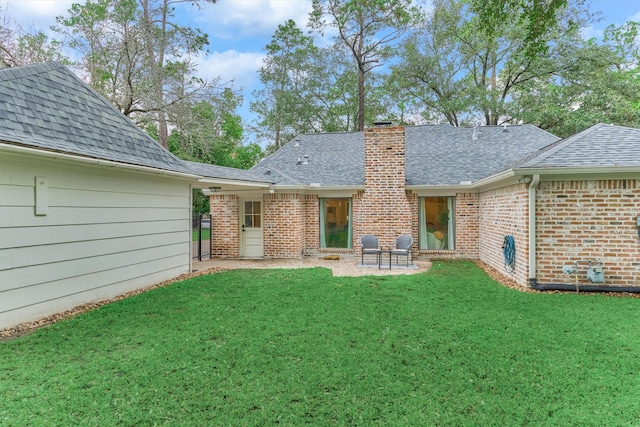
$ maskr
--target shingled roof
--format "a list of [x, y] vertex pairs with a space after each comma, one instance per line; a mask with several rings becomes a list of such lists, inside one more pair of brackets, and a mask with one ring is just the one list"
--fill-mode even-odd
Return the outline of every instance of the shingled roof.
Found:
[[194, 174], [182, 161], [161, 146], [101, 96], [60, 63], [51, 62], [14, 68], [0, 69], [0, 142], [14, 144], [46, 150], [182, 173]]
[[[555, 136], [532, 125], [515, 125], [504, 128], [497, 126], [483, 126], [477, 129], [477, 139], [473, 139], [474, 128], [470, 127], [454, 127], [447, 124], [423, 126], [411, 126], [405, 128], [406, 178], [408, 186], [435, 186], [458, 185], [462, 182], [475, 182], [510, 168], [519, 160], [558, 140]], [[308, 134], [298, 136], [250, 170], [271, 179], [278, 185], [307, 185], [318, 184], [323, 187], [364, 187], [364, 132], [349, 132], [344, 133]]]
[[228, 167], [187, 161], [183, 161], [186, 166], [196, 174], [204, 177], [211, 178], [241, 181], [265, 183], [271, 181], [266, 177], [252, 171]]
[[640, 167], [640, 129], [604, 124], [597, 124], [565, 139], [559, 141], [537, 152], [517, 165], [517, 169], [538, 168], [588, 168], [611, 167]]

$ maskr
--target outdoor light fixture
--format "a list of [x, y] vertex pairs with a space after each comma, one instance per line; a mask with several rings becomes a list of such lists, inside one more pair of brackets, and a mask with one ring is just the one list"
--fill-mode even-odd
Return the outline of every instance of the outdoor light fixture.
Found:
[[222, 190], [221, 187], [209, 187], [209, 191], [213, 193], [216, 193], [221, 191]]

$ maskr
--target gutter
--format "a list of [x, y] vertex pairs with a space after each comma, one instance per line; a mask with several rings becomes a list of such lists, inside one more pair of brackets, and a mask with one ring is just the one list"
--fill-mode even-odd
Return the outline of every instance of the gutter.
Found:
[[210, 184], [221, 185], [226, 185], [247, 186], [251, 186], [259, 188], [269, 188], [273, 185], [266, 181], [247, 181], [235, 179], [228, 179], [222, 178], [218, 179], [212, 178], [205, 178], [199, 180], [199, 184], [200, 183], [208, 187], [213, 186]]
[[167, 175], [192, 180], [197, 180], [202, 178], [201, 176], [192, 174], [139, 165], [135, 165], [107, 160], [68, 154], [54, 151], [49, 151], [45, 149], [39, 149], [8, 144], [0, 143], [0, 149], [20, 155], [30, 156], [32, 155], [44, 157], [55, 160], [68, 161], [90, 165], [95, 165], [107, 167], [124, 169], [132, 171], [141, 172], [157, 175]]
[[611, 166], [596, 166], [574, 167], [563, 167], [559, 166], [555, 167], [531, 168], [515, 168], [513, 171], [516, 176], [523, 175], [539, 174], [550, 175], [599, 175], [604, 174], [608, 175], [615, 174], [636, 174], [640, 171], [640, 167], [634, 166], [613, 165]]

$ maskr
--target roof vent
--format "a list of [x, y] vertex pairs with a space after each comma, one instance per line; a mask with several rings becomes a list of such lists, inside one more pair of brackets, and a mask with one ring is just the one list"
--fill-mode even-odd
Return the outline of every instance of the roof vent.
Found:
[[501, 132], [509, 132], [509, 130], [507, 128], [507, 124], [503, 124], [503, 131]]
[[473, 127], [472, 140], [477, 140], [478, 138], [478, 127], [476, 126]]
[[380, 127], [389, 126], [393, 123], [390, 121], [376, 121], [378, 122], [374, 122], [374, 126], [376, 127]]

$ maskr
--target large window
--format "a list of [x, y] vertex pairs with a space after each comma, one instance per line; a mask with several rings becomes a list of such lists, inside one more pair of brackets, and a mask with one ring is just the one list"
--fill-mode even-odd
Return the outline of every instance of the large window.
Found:
[[320, 199], [320, 248], [351, 248], [352, 235], [350, 222], [351, 214], [351, 206], [350, 199], [346, 198], [328, 198], [324, 199]]
[[455, 233], [454, 220], [455, 198], [451, 197], [424, 197], [420, 199], [419, 209], [420, 231], [419, 249], [440, 250], [454, 250]]

